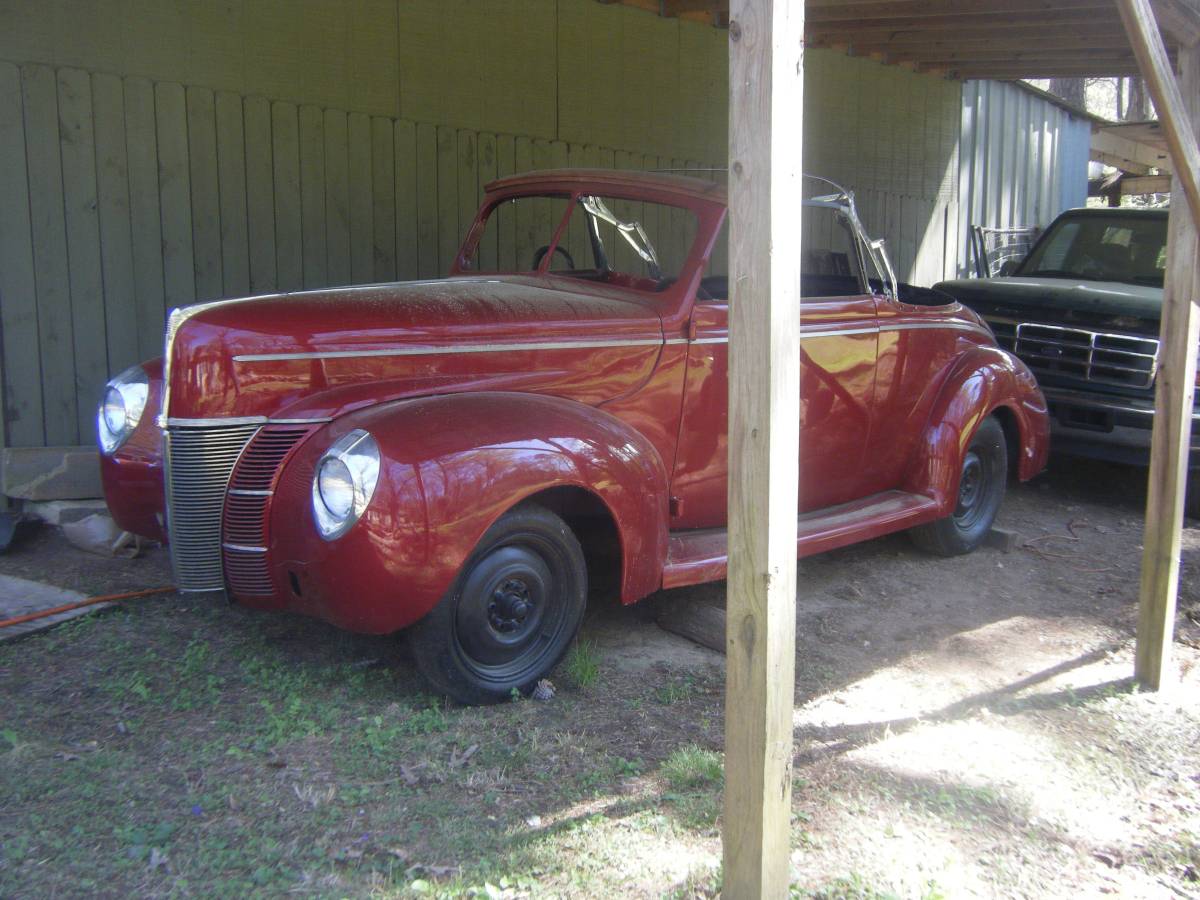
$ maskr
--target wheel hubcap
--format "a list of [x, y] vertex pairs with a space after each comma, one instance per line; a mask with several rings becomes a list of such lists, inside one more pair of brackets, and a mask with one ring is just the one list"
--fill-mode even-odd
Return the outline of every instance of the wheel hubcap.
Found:
[[541, 555], [529, 546], [504, 546], [496, 549], [475, 564], [463, 584], [455, 621], [456, 639], [465, 656], [475, 664], [484, 667], [503, 667], [516, 663], [542, 640], [544, 631], [553, 630], [553, 616], [547, 616], [547, 609], [556, 589], [554, 575]]
[[956, 514], [963, 515], [970, 511], [978, 502], [982, 492], [983, 478], [982, 464], [978, 456], [972, 452], [967, 455], [961, 476], [958, 503]]
[[516, 578], [506, 581], [494, 591], [488, 609], [489, 624], [500, 633], [512, 633], [522, 626], [534, 608], [528, 585]]

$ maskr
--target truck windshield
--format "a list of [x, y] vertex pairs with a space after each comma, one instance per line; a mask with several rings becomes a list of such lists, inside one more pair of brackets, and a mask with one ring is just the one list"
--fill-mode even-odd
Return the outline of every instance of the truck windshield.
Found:
[[1015, 274], [1028, 277], [1074, 278], [1162, 287], [1164, 278], [1167, 230], [1166, 218], [1157, 216], [1080, 215], [1061, 218], [1037, 244]]

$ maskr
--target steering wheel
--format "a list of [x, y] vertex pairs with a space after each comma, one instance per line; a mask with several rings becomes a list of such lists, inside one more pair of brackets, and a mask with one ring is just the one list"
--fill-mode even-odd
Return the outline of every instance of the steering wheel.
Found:
[[[535, 251], [531, 266], [531, 270], [538, 270], [547, 253], [550, 249], [550, 245], [544, 245]], [[560, 244], [555, 246], [554, 252], [563, 254], [569, 269], [574, 270], [576, 267], [575, 262], [567, 249]]]

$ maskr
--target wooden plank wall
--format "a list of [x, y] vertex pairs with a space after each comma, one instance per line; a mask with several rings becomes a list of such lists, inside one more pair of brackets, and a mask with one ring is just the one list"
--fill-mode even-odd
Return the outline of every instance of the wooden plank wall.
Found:
[[[444, 274], [478, 202], [482, 184], [496, 175], [567, 164], [638, 169], [723, 168], [726, 143], [726, 33], [592, 0], [453, 1], [453, 16], [434, 0], [364, 0], [340, 18], [315, 0], [283, 30], [265, 28], [268, 3], [246, 2], [230, 17], [204, 14], [205, 4], [157, 3], [155, 14], [122, 24], [129, 10], [114, 0], [54, 0], [55, 16], [15, 14], [0, 31], [0, 340], [1, 446], [90, 445], [95, 407], [106, 379], [137, 362], [160, 354], [164, 316], [173, 306], [226, 296]], [[928, 284], [941, 275], [943, 224], [954, 199], [959, 86], [824, 50], [806, 54], [809, 171], [824, 173], [857, 190], [868, 231], [888, 238], [900, 272]], [[519, 221], [501, 232], [494, 253], [503, 260], [527, 257]], [[278, 48], [249, 54], [237, 35], [247, 29]], [[495, 34], [515, 35], [504, 54], [492, 52]]]

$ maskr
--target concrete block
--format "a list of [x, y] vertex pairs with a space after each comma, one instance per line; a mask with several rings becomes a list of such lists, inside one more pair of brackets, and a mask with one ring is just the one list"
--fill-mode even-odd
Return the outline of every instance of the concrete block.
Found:
[[1004, 553], [1011, 553], [1018, 545], [1021, 536], [1016, 532], [1001, 528], [993, 527], [987, 534], [982, 542], [984, 546], [998, 550]]
[[10, 497], [34, 501], [71, 500], [102, 497], [98, 450], [92, 446], [77, 447], [5, 448], [1, 457], [4, 494]]

